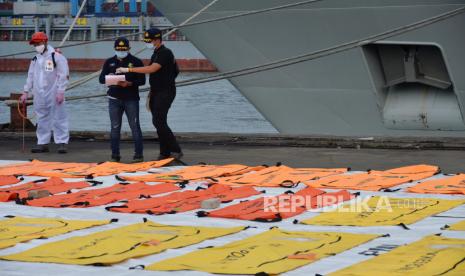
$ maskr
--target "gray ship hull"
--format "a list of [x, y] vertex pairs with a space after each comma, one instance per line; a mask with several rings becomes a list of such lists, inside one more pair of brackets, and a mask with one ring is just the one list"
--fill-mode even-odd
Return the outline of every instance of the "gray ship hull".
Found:
[[[465, 51], [465, 15], [461, 14], [432, 25], [365, 46], [315, 60], [245, 76], [230, 79], [231, 83], [282, 133], [291, 134], [362, 136], [439, 136], [450, 137], [465, 136]], [[213, 23], [183, 28], [182, 33], [222, 72], [261, 64], [323, 49], [383, 32], [465, 6], [465, 0], [327, 0], [312, 4]], [[194, 20], [195, 21], [297, 2], [299, 0], [220, 0]], [[173, 24], [179, 24], [211, 1], [209, 0], [154, 0], [157, 6]]]

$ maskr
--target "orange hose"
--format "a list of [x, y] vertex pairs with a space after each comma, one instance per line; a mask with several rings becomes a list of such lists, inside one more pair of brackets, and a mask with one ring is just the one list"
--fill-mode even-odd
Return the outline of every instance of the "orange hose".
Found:
[[22, 105], [22, 111], [20, 107], [21, 103], [18, 99], [17, 107], [19, 115], [23, 118], [22, 119], [26, 120], [30, 119], [29, 120], [33, 118], [34, 117], [29, 118], [25, 115], [26, 111], [26, 105], [28, 104], [24, 103]]

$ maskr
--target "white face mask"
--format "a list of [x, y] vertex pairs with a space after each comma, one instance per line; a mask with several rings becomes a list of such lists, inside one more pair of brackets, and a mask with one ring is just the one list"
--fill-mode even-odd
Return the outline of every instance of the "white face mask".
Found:
[[151, 43], [145, 43], [145, 44], [148, 49], [153, 49], [156, 47]]
[[128, 51], [115, 51], [115, 55], [119, 58], [122, 59], [126, 57], [127, 57], [128, 53]]
[[41, 54], [43, 53], [45, 49], [45, 45], [43, 44], [41, 45], [39, 45], [34, 47], [37, 53]]

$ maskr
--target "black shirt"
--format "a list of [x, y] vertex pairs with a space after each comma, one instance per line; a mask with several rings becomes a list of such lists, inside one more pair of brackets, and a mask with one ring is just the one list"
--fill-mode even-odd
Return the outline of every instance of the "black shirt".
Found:
[[[145, 74], [131, 73], [126, 73], [125, 76], [127, 82], [132, 82], [132, 86], [125, 87], [117, 86], [110, 86], [107, 92], [108, 96], [123, 100], [139, 100], [139, 86], [144, 85], [146, 81]], [[105, 83], [105, 76], [111, 74], [115, 74], [117, 68], [122, 67], [140, 67], [144, 66], [142, 61], [129, 53], [128, 56], [121, 60], [116, 57], [116, 55], [106, 60], [103, 66], [102, 71], [99, 78], [99, 82], [103, 84]]]
[[176, 63], [175, 58], [171, 50], [167, 48], [163, 45], [155, 50], [151, 58], [151, 63], [149, 64], [157, 63], [161, 65], [161, 68], [156, 72], [150, 74], [149, 79], [150, 85], [152, 89], [159, 90], [164, 90], [176, 87], [175, 86], [175, 79], [177, 75], [178, 71]]

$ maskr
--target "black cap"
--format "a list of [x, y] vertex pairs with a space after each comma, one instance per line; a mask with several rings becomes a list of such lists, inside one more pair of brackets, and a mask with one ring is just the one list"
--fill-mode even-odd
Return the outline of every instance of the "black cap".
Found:
[[114, 45], [115, 50], [120, 51], [128, 51], [129, 49], [129, 42], [127, 38], [122, 37], [117, 39], [116, 38]]
[[156, 28], [152, 28], [148, 30], [144, 33], [144, 42], [149, 43], [154, 40], [157, 39], [162, 39], [162, 32], [160, 29]]

